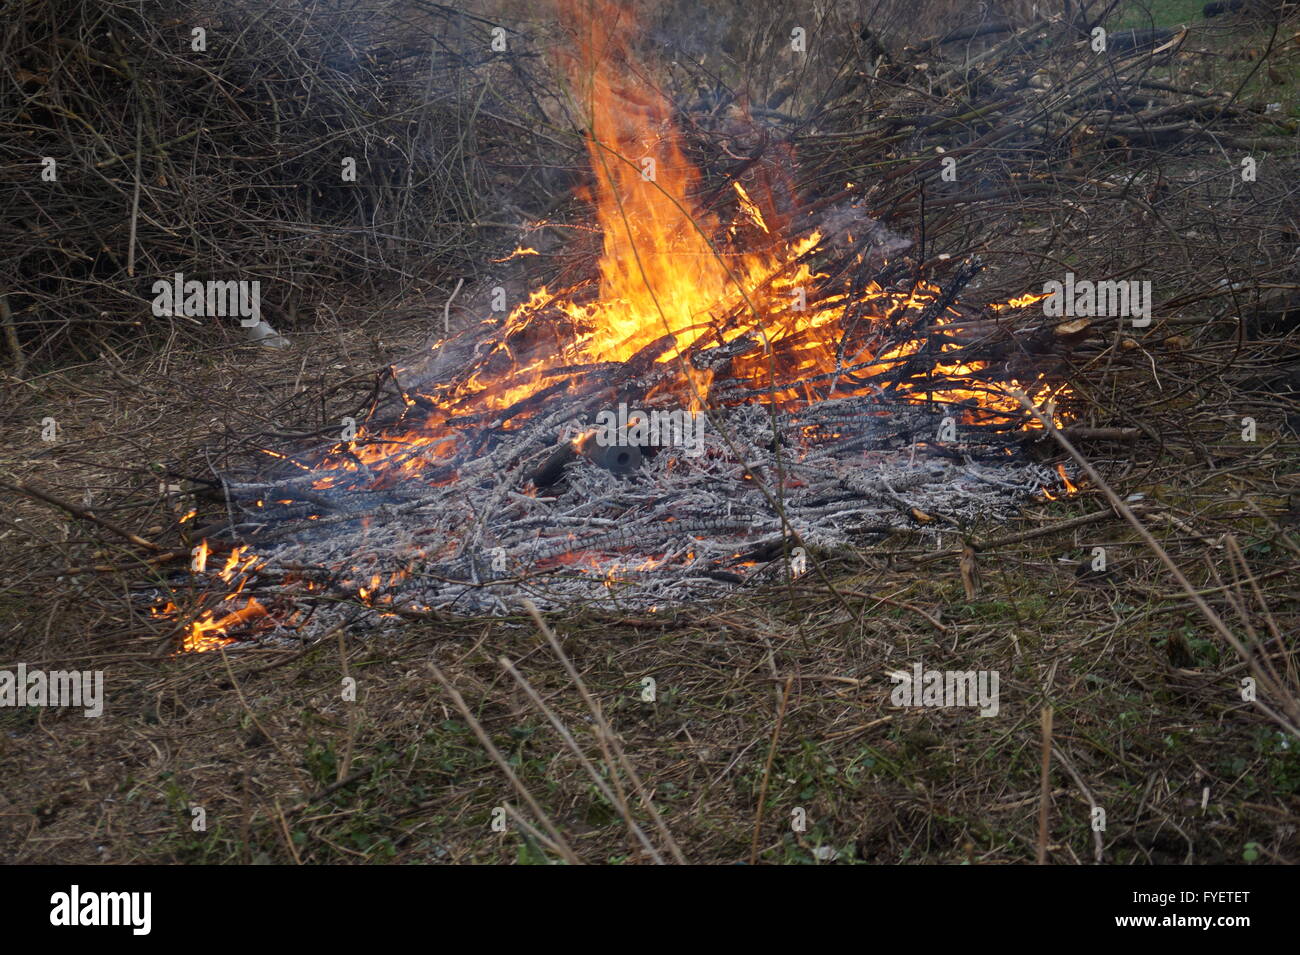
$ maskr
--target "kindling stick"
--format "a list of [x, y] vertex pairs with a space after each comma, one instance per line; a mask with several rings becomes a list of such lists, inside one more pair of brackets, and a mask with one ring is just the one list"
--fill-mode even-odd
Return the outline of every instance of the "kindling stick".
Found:
[[14, 485], [0, 480], [0, 488], [29, 496], [63, 510], [79, 518], [96, 524], [134, 544], [159, 554], [166, 553], [166, 549], [152, 542], [140, 537], [86, 509], [81, 508], [64, 501], [44, 491], [21, 481]]

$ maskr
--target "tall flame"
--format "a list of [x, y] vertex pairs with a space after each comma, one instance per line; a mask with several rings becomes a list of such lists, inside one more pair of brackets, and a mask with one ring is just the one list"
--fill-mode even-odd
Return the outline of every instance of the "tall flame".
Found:
[[628, 11], [603, 7], [604, 16], [577, 9], [581, 0], [563, 0], [568, 21], [578, 24], [577, 55], [567, 63], [580, 103], [590, 114], [587, 147], [594, 175], [596, 219], [603, 236], [598, 303], [583, 316], [591, 321], [592, 333], [584, 348], [593, 360], [623, 361], [667, 333], [676, 337], [678, 346], [662, 357], [670, 361], [708, 331], [711, 308], [734, 292], [734, 284], [707, 237], [717, 232], [717, 221], [696, 208], [691, 196], [699, 187], [699, 175], [685, 156], [667, 98], [648, 81], [646, 73], [638, 67], [625, 39], [633, 32]]

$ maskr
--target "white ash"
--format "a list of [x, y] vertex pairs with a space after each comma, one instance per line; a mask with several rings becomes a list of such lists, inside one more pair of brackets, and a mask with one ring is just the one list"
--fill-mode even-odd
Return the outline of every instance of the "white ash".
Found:
[[[545, 609], [584, 606], [644, 612], [718, 597], [790, 575], [793, 548], [805, 547], [807, 573], [817, 557], [845, 547], [865, 547], [897, 530], [950, 531], [1009, 516], [1021, 502], [1060, 482], [1054, 471], [1024, 459], [1013, 439], [959, 429], [958, 441], [946, 446], [932, 438], [942, 410], [900, 404], [884, 414], [862, 399], [841, 399], [778, 419], [784, 450], [773, 450], [771, 413], [759, 406], [742, 406], [713, 412], [699, 457], [671, 447], [648, 454], [639, 470], [622, 478], [577, 455], [554, 486], [535, 489], [524, 481], [554, 450], [566, 416], [555, 414], [517, 430], [499, 432], [499, 444], [477, 459], [460, 461], [457, 479], [438, 487], [413, 478], [386, 490], [368, 490], [355, 472], [321, 472], [268, 485], [229, 485], [241, 539], [266, 562], [245, 590], [271, 609], [282, 635], [311, 636], [346, 620], [351, 627], [380, 626], [429, 611], [465, 615], [517, 612], [521, 596]], [[327, 475], [356, 482], [320, 492], [307, 489]], [[781, 503], [788, 526], [758, 486], [760, 480]], [[296, 501], [256, 509], [252, 499], [276, 500]], [[737, 461], [719, 427], [744, 457]], [[799, 445], [810, 434], [832, 435]]]

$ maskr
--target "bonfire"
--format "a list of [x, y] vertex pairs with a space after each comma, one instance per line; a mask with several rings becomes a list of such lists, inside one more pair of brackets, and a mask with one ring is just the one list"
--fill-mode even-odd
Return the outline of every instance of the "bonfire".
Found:
[[963, 297], [981, 268], [976, 260], [923, 263], [912, 241], [890, 232], [862, 211], [863, 187], [849, 182], [833, 194], [801, 198], [794, 185], [797, 156], [759, 135], [755, 153], [726, 175], [706, 175], [689, 162], [672, 103], [627, 46], [628, 22], [584, 20], [563, 66], [584, 130], [592, 183], [583, 195], [603, 245], [596, 269], [540, 287], [504, 316], [489, 315], [387, 375], [393, 400], [375, 403], [367, 420], [330, 447], [264, 453], [268, 465], [255, 474], [225, 475], [223, 519], [197, 530], [185, 598], [167, 594], [153, 611], [183, 626], [182, 650], [203, 651], [242, 640], [300, 639], [340, 628], [358, 631], [430, 614], [510, 612], [524, 596], [544, 608], [582, 604], [649, 611], [814, 572], [820, 556], [905, 529], [942, 539], [1069, 483], [1024, 452], [1027, 433], [1043, 426], [1027, 405], [1065, 406], [1069, 394], [1052, 376], [1053, 356], [1069, 327], [1044, 321], [1038, 293], [978, 306]]

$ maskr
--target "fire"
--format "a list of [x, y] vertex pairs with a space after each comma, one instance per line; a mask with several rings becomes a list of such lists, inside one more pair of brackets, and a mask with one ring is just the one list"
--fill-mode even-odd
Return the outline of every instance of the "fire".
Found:
[[[1061, 486], [1064, 491], [1064, 496], [1068, 498], [1077, 494], [1079, 490], [1078, 486], [1073, 483], [1067, 474], [1065, 469], [1064, 462], [1057, 464], [1056, 470], [1061, 482]], [[1045, 486], [1039, 490], [1046, 501], [1057, 501], [1059, 498], [1048, 490]]]
[[502, 258], [493, 261], [501, 263], [525, 256], [536, 256], [541, 254], [536, 250], [528, 247], [518, 246], [515, 250], [508, 255]]
[[207, 560], [210, 552], [208, 546], [207, 541], [203, 540], [195, 550], [191, 569], [197, 573], [203, 573], [206, 569]]
[[[578, 30], [576, 50], [564, 63], [574, 96], [587, 119], [586, 146], [595, 181], [587, 197], [604, 244], [593, 281], [568, 288], [538, 287], [500, 323], [490, 320], [468, 334], [478, 336], [474, 360], [460, 375], [402, 396], [412, 423], [381, 429], [361, 428], [354, 439], [335, 445], [319, 464], [325, 470], [354, 472], [370, 487], [414, 476], [433, 485], [455, 481], [455, 473], [438, 473], [485, 424], [507, 431], [553, 390], [562, 393], [572, 369], [639, 361], [658, 372], [650, 395], [669, 393], [691, 412], [724, 403], [764, 400], [786, 410], [835, 397], [886, 393], [892, 400], [959, 405], [964, 420], [1022, 421], [1013, 388], [1043, 397], [1046, 381], [1006, 381], [1002, 387], [977, 380], [987, 363], [944, 356], [962, 347], [935, 335], [964, 317], [933, 283], [918, 280], [907, 288], [833, 288], [817, 263], [826, 259], [828, 236], [816, 229], [792, 235], [792, 215], [775, 196], [782, 190], [730, 183], [736, 211], [729, 221], [699, 204], [704, 179], [688, 159], [669, 101], [633, 59], [625, 10], [589, 15], [577, 0], [561, 0], [561, 6]], [[187, 628], [185, 650], [210, 649], [229, 641], [228, 632], [268, 614], [252, 597], [238, 608], [208, 608]], [[232, 602], [260, 561], [236, 547], [216, 578], [239, 585], [220, 603]], [[725, 353], [727, 393], [712, 393], [717, 366], [691, 362], [702, 347]], [[1047, 297], [1031, 293], [990, 307], [990, 315], [1024, 308]], [[354, 591], [372, 606], [382, 582], [377, 575]], [[205, 540], [193, 572], [205, 576], [208, 552]], [[522, 244], [500, 261], [539, 254]], [[312, 467], [268, 449], [268, 453], [306, 472]], [[332, 488], [340, 479], [326, 476], [313, 483], [315, 489]], [[582, 557], [568, 554], [553, 563], [583, 565]], [[924, 374], [911, 370], [914, 358], [926, 355]], [[613, 587], [615, 570], [595, 565]]]
[[207, 611], [201, 617], [190, 624], [181, 648], [182, 652], [204, 652], [217, 649], [235, 642], [232, 637], [222, 636], [226, 632], [247, 622], [265, 616], [268, 612], [255, 598], [249, 597], [244, 607], [230, 612], [217, 619], [214, 611]]
[[[240, 546], [233, 548], [218, 572], [209, 575], [207, 564], [212, 551], [205, 538], [194, 550], [191, 571], [197, 577], [205, 576], [233, 587], [217, 599], [215, 604], [199, 611], [185, 627], [181, 640], [181, 652], [206, 652], [236, 642], [226, 633], [266, 616], [269, 611], [253, 597], [241, 598], [243, 590], [254, 574], [264, 563], [257, 555], [247, 553], [247, 548]], [[181, 610], [173, 601], [167, 601], [163, 606], [151, 608], [151, 616], [162, 619], [175, 619], [181, 616]], [[205, 604], [211, 600], [210, 592], [204, 599]]]
[[[578, 107], [588, 118], [586, 145], [595, 181], [588, 197], [604, 244], [594, 284], [563, 289], [539, 287], [484, 339], [472, 372], [421, 393], [402, 396], [420, 424], [378, 433], [364, 430], [321, 463], [326, 469], [361, 471], [378, 481], [425, 475], [462, 448], [456, 421], [492, 422], [509, 431], [521, 406], [552, 388], [563, 388], [565, 370], [651, 358], [655, 367], [672, 373], [650, 393], [672, 392], [692, 412], [729, 398], [709, 393], [715, 372], [691, 363], [692, 350], [748, 342], [754, 346], [730, 361], [727, 378], [787, 410], [811, 402], [887, 389], [896, 400], [964, 405], [963, 418], [973, 424], [973, 408], [1018, 419], [1020, 404], [1005, 391], [975, 381], [986, 362], [932, 362], [924, 389], [898, 371], [925, 348], [934, 332], [962, 317], [954, 307], [937, 308], [941, 288], [920, 280], [904, 291], [871, 284], [853, 295], [820, 289], [826, 277], [815, 265], [826, 237], [819, 231], [789, 236], [790, 218], [771, 195], [757, 196], [738, 181], [730, 183], [738, 208], [729, 228], [697, 202], [703, 178], [686, 156], [670, 102], [637, 63], [625, 39], [633, 32], [628, 10], [604, 3], [595, 14], [579, 0], [562, 0], [562, 11], [577, 28], [576, 49], [564, 63]], [[912, 327], [927, 309], [934, 314], [916, 336], [883, 344], [885, 330]], [[991, 307], [993, 314], [1026, 307], [1046, 297], [1031, 293]], [[1041, 390], [1042, 382], [1009, 381], [1006, 389]], [[883, 333], [845, 335], [845, 323]], [[536, 254], [521, 245], [507, 258]], [[960, 348], [950, 341], [937, 349], [940, 354]], [[337, 481], [325, 477], [315, 485], [325, 489]], [[455, 478], [429, 475], [431, 483]]]
[[1028, 306], [1044, 300], [1050, 297], [1050, 293], [1028, 293], [1021, 296], [1012, 298], [1005, 303], [998, 303], [988, 306], [995, 311], [1004, 311], [1014, 309], [1024, 308]]
[[753, 223], [765, 233], [771, 234], [760, 209], [750, 198], [748, 193], [740, 183], [737, 181], [732, 183], [734, 189], [738, 196], [740, 208]]

